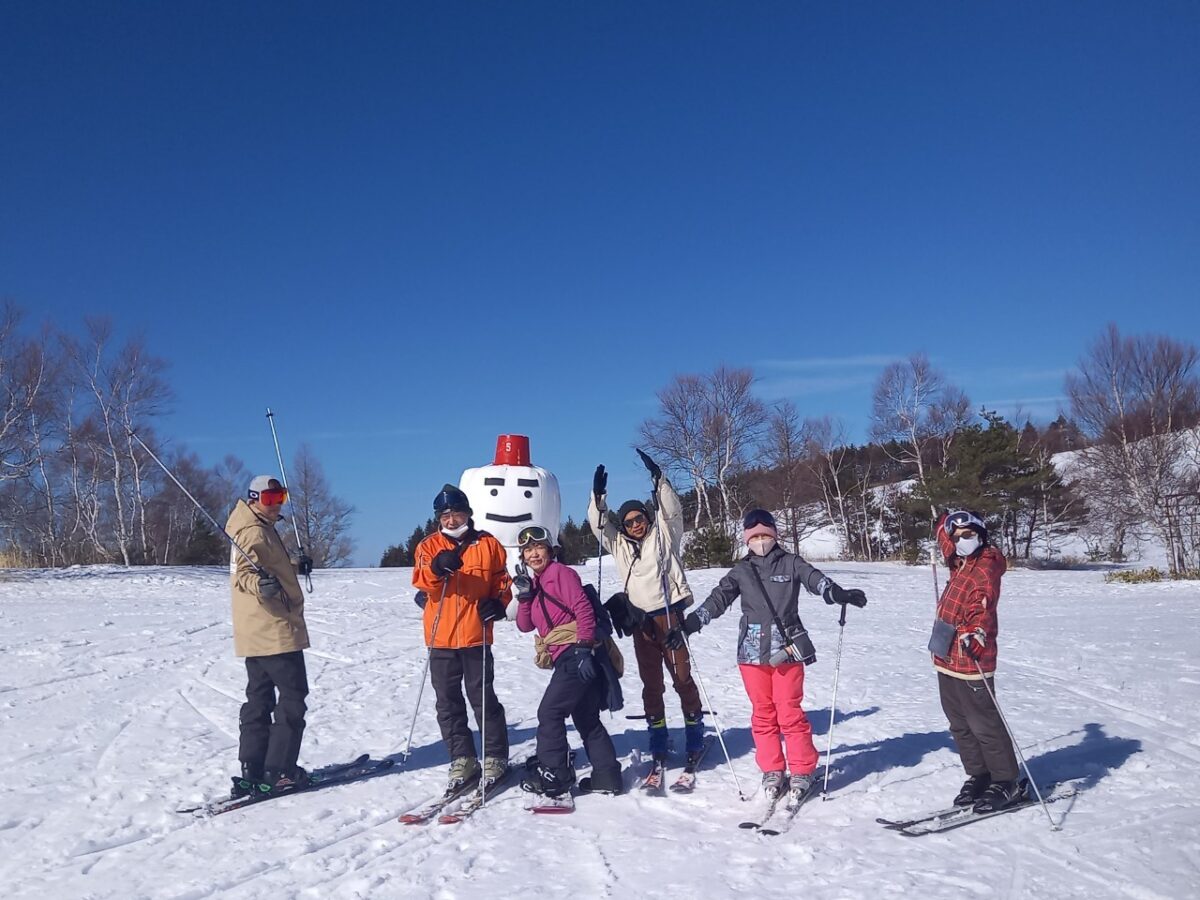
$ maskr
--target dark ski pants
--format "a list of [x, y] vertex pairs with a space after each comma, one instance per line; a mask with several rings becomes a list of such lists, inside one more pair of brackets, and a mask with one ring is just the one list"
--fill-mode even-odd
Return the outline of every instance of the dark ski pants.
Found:
[[[684, 717], [693, 717], [700, 713], [702, 705], [697, 685], [692, 677], [689, 652], [686, 646], [677, 650], [670, 650], [665, 643], [665, 637], [671, 626], [664, 615], [646, 616], [643, 626], [634, 632], [633, 641], [639, 676], [643, 684], [642, 698], [648, 721], [665, 718], [664, 685], [664, 666], [670, 674], [674, 688], [679, 696]], [[672, 610], [672, 618], [677, 619], [679, 614]]]
[[604, 675], [600, 674], [590, 682], [584, 682], [578, 674], [578, 660], [572, 653], [565, 653], [555, 662], [552, 676], [539, 706], [536, 753], [541, 765], [556, 772], [567, 784], [572, 782], [565, 774], [569, 771], [566, 717], [570, 717], [582, 740], [592, 768], [593, 787], [598, 790], [619, 790], [621, 785], [621, 770], [611, 738], [601, 722], [600, 713], [605, 689]]
[[[956, 678], [939, 672], [938, 679], [941, 702], [966, 773], [971, 776], [989, 774], [993, 781], [1012, 781], [1018, 778], [1018, 766], [1013, 747], [998, 710], [982, 681]], [[988, 681], [995, 692], [995, 680], [992, 676]]]
[[248, 679], [246, 690], [247, 702], [241, 706], [240, 721], [239, 761], [252, 767], [279, 772], [290, 776], [294, 774], [304, 730], [308, 687], [303, 650], [275, 655], [250, 657], [245, 660]]
[[[435, 692], [438, 723], [452, 759], [462, 757], [478, 757], [467, 719], [467, 701], [471, 704], [477, 726], [482, 727], [486, 717], [486, 745], [483, 749], [484, 756], [507, 760], [509, 749], [505, 711], [494, 691], [494, 662], [490, 647], [475, 647], [458, 650], [436, 648], [431, 650], [430, 666], [431, 680]], [[486, 651], [486, 686], [484, 676], [484, 655]]]

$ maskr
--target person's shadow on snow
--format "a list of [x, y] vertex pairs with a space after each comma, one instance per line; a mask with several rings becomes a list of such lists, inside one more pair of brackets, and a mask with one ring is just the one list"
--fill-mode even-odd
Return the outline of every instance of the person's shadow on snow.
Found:
[[872, 774], [898, 768], [910, 768], [919, 764], [925, 756], [943, 749], [955, 750], [953, 739], [948, 730], [925, 732], [911, 732], [878, 741], [862, 744], [834, 747], [829, 783], [829, 792], [844, 788]]
[[1102, 724], [1088, 723], [1083, 726], [1083, 737], [1077, 744], [1058, 748], [1028, 759], [1030, 770], [1039, 784], [1071, 780], [1080, 791], [1092, 788], [1111, 772], [1121, 767], [1133, 755], [1142, 751], [1141, 740], [1107, 735]]

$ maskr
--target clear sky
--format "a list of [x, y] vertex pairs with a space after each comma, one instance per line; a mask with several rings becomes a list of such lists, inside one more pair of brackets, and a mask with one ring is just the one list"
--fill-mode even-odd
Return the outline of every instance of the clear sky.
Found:
[[434, 493], [468, 466], [488, 463], [499, 432], [531, 434], [534, 460], [559, 474], [566, 513], [580, 516], [596, 463], [612, 468], [611, 492], [624, 498], [646, 489], [631, 443], [670, 376], [725, 364], [754, 366], [763, 399], [793, 398], [803, 414], [842, 416], [854, 438], [865, 436], [872, 384], [885, 361], [924, 349], [979, 404], [1052, 418], [1061, 402], [1062, 376], [1106, 322], [1200, 341], [1200, 8], [1195, 2], [798, 3], [455, 3], [42, 2], [0, 5], [0, 294], [42, 319], [75, 328], [86, 314], [106, 314], [169, 360], [177, 401], [164, 429], [213, 462], [229, 451], [263, 472], [276, 468], [263, 408], [273, 406], [286, 451], [305, 439], [318, 451], [336, 491], [357, 506], [358, 562], [370, 564], [427, 516]]

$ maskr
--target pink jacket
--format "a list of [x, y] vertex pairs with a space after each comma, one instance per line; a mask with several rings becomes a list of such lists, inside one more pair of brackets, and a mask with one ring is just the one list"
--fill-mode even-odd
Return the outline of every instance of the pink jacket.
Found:
[[[522, 632], [536, 631], [543, 637], [556, 627], [575, 621], [577, 625], [577, 642], [590, 646], [595, 638], [595, 617], [591, 603], [583, 589], [582, 581], [574, 569], [553, 560], [540, 574], [533, 576], [534, 597], [531, 601], [519, 603], [516, 621], [517, 627]], [[552, 645], [548, 648], [555, 661], [571, 645]]]

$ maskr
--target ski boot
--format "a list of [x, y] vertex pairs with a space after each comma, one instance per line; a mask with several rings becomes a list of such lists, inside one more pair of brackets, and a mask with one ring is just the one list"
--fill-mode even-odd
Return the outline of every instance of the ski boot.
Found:
[[704, 735], [703, 712], [698, 712], [691, 716], [685, 715], [685, 750], [688, 765], [692, 765], [696, 756], [702, 751], [704, 744]]
[[789, 802], [793, 803], [797, 802], [801, 799], [812, 789], [815, 779], [815, 773], [809, 773], [805, 774], [794, 774], [790, 776], [788, 792], [789, 794]]
[[299, 766], [294, 766], [290, 772], [286, 773], [280, 770], [267, 770], [263, 777], [263, 783], [267, 788], [267, 792], [274, 793], [283, 793], [307, 787], [312, 782], [308, 772]]
[[962, 807], [973, 806], [981, 797], [991, 783], [991, 778], [989, 773], [976, 774], [967, 778], [953, 802], [953, 806]]
[[595, 773], [580, 779], [578, 783], [577, 791], [581, 794], [595, 793], [613, 796], [623, 793], [624, 787], [620, 771], [611, 775], [599, 774]]
[[446, 796], [452, 796], [463, 792], [474, 786], [480, 779], [481, 772], [478, 759], [474, 757], [459, 757], [452, 760], [448, 775], [448, 781], [445, 793]]
[[669, 753], [668, 732], [665, 717], [654, 719], [648, 719], [648, 735], [649, 751], [655, 762], [665, 762]]
[[996, 812], [1003, 809], [1022, 798], [1022, 790], [1019, 781], [993, 781], [974, 804], [973, 808], [976, 813]]
[[770, 801], [779, 798], [787, 791], [788, 781], [785, 771], [772, 771], [764, 773], [762, 780], [763, 793]]
[[558, 771], [542, 765], [534, 758], [527, 762], [526, 771], [521, 784], [521, 789], [527, 792], [543, 795], [552, 798], [560, 797], [567, 793], [575, 782], [575, 774], [573, 769]]
[[231, 799], [239, 799], [243, 797], [254, 795], [268, 791], [269, 787], [264, 784], [264, 775], [262, 765], [242, 762], [242, 776], [232, 778]]
[[509, 765], [507, 759], [496, 757], [485, 757], [482, 768], [482, 777], [485, 788], [490, 790], [493, 786], [504, 779], [508, 772]]

